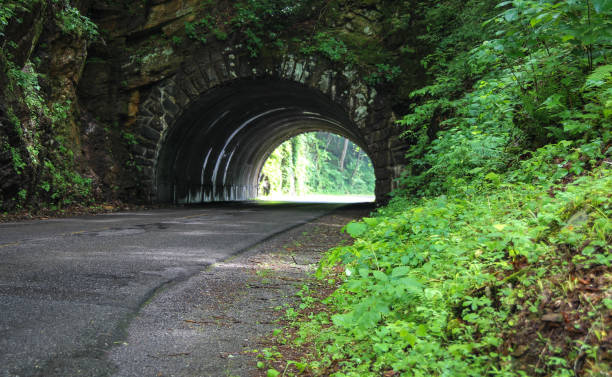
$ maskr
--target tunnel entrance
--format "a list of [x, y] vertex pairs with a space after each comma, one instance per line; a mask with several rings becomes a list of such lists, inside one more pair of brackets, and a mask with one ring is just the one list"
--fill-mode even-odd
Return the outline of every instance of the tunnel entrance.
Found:
[[[320, 91], [292, 81], [265, 79], [237, 79], [227, 84], [210, 89], [195, 99], [191, 103], [168, 128], [161, 142], [155, 170], [155, 194], [157, 202], [195, 203], [252, 199], [257, 197], [260, 173], [266, 160], [277, 146], [297, 135], [317, 131], [329, 132], [347, 138], [356, 144], [365, 154], [369, 154], [364, 137], [342, 107]], [[376, 160], [373, 164], [376, 169]]]
[[259, 199], [264, 200], [312, 202], [370, 202], [375, 200], [375, 181], [374, 170], [369, 156], [358, 146], [342, 136], [327, 132], [308, 132], [296, 136], [280, 144], [265, 161], [259, 176]]

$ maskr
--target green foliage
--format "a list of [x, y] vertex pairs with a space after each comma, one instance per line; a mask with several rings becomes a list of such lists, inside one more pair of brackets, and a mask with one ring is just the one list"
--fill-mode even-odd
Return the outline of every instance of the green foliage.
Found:
[[181, 37], [177, 36], [173, 36], [171, 39], [172, 43], [177, 46], [181, 44], [183, 41], [183, 39]]
[[[466, 182], [517, 167], [519, 151], [568, 140], [584, 143], [599, 140], [605, 144], [610, 138], [610, 65], [603, 65], [612, 48], [612, 36], [610, 32], [610, 10], [598, 3], [596, 12], [590, 2], [554, 2], [542, 0], [503, 1], [495, 10], [483, 13], [471, 21], [489, 18], [483, 25], [479, 42], [472, 34], [464, 35], [464, 26], [437, 40], [438, 49], [423, 60], [435, 77], [432, 84], [415, 91], [411, 95], [416, 101], [412, 111], [398, 123], [406, 127], [405, 136], [412, 145], [407, 156], [410, 160], [409, 173], [402, 181], [406, 192], [426, 194], [440, 193], [459, 188]], [[450, 50], [446, 47], [452, 42], [459, 46], [465, 46], [465, 50]], [[477, 5], [472, 5], [463, 12], [471, 15]]]
[[95, 39], [99, 34], [97, 25], [88, 18], [82, 15], [77, 8], [73, 7], [68, 1], [65, 1], [63, 9], [57, 14], [57, 18], [62, 31], [67, 34], [72, 34], [81, 37], [85, 37], [89, 39]]
[[345, 229], [346, 231], [351, 237], [356, 238], [363, 235], [367, 230], [368, 228], [366, 224], [358, 222], [350, 222], [350, 223], [346, 225]]
[[[320, 358], [308, 365], [315, 375], [319, 375], [336, 360], [344, 360], [340, 371], [333, 376], [376, 376], [392, 370], [404, 375], [425, 376], [439, 375], [468, 376], [500, 375], [521, 376], [511, 356], [504, 356], [501, 333], [511, 330], [517, 319], [517, 306], [529, 293], [536, 280], [558, 273], [565, 257], [561, 251], [570, 248], [578, 251], [584, 243], [595, 246], [575, 254], [574, 261], [584, 267], [611, 266], [612, 259], [608, 240], [612, 233], [612, 170], [605, 165], [590, 174], [583, 176], [551, 198], [549, 182], [536, 185], [508, 183], [508, 177], [501, 177], [498, 182], [472, 196], [442, 196], [425, 198], [420, 200], [397, 198], [374, 217], [347, 226], [347, 231], [356, 238], [353, 245], [331, 249], [323, 263], [321, 273], [340, 263], [346, 271], [346, 281], [324, 302], [332, 312], [332, 326], [313, 320], [299, 325], [297, 344], [305, 342], [317, 345]], [[551, 376], [567, 371], [562, 359], [553, 356], [547, 359], [546, 369]], [[582, 208], [588, 208], [584, 219], [578, 224], [571, 218]], [[605, 310], [603, 305], [595, 309], [601, 313]], [[508, 279], [514, 284], [508, 289]]]
[[237, 32], [241, 34], [248, 50], [252, 57], [258, 57], [264, 46], [264, 41], [269, 40], [274, 41], [280, 32], [287, 29], [288, 25], [302, 14], [310, 10], [311, 3], [317, 2], [314, 0], [296, 2], [289, 0], [242, 0], [233, 4], [235, 14], [230, 23]]
[[23, 170], [26, 166], [26, 163], [22, 160], [21, 156], [18, 151], [14, 148], [10, 146], [8, 146], [9, 151], [10, 149], [12, 159], [13, 161], [13, 167], [15, 171], [17, 174], [21, 174]]
[[207, 15], [199, 20], [195, 22], [185, 22], [185, 30], [188, 37], [194, 40], [200, 41], [202, 44], [206, 44], [208, 40], [208, 36], [214, 28], [213, 16]]
[[132, 133], [126, 131], [122, 131], [121, 134], [122, 138], [125, 140], [128, 145], [137, 145], [138, 143], [138, 142], [135, 135]]
[[317, 52], [328, 58], [330, 60], [336, 62], [346, 58], [349, 52], [344, 42], [328, 32], [317, 32], [310, 42], [302, 47], [301, 52], [307, 55]]
[[[270, 182], [270, 193], [283, 194], [294, 194], [301, 195], [310, 193], [325, 194], [362, 194], [371, 195], [374, 190], [374, 183], [375, 179], [372, 165], [368, 157], [353, 143], [348, 142], [344, 162], [340, 164], [344, 147], [344, 138], [336, 135], [325, 133], [305, 133], [297, 136], [280, 145], [269, 157], [260, 173]], [[259, 193], [264, 193], [261, 187]]]
[[[14, 19], [17, 14], [23, 11], [27, 11], [32, 4], [38, 2], [34, 0], [14, 0], [12, 1], [3, 1], [2, 5], [0, 8], [0, 37], [4, 35], [4, 31], [9, 22]], [[21, 20], [16, 20], [19, 22]]]
[[[34, 63], [27, 61], [21, 69], [9, 61], [7, 65], [8, 90], [16, 97], [20, 98], [25, 114], [25, 121], [20, 121], [10, 108], [8, 112], [16, 131], [23, 143], [23, 147], [17, 148], [7, 144], [3, 147], [10, 151], [15, 172], [20, 175], [27, 169], [29, 178], [23, 182], [23, 187], [18, 191], [14, 201], [19, 206], [44, 206], [56, 208], [76, 202], [87, 204], [91, 199], [91, 180], [83, 177], [77, 173], [72, 150], [65, 146], [65, 129], [70, 117], [72, 106], [71, 101], [49, 103], [45, 99], [41, 84], [43, 77], [38, 73]], [[45, 128], [53, 129], [53, 140], [49, 140]], [[49, 153], [49, 145], [54, 145], [53, 153]]]
[[14, 85], [16, 85], [23, 91], [25, 104], [30, 111], [33, 118], [36, 118], [40, 113], [41, 109], [46, 108], [41, 92], [41, 88], [39, 82], [39, 75], [36, 71], [34, 65], [28, 61], [22, 69], [9, 62], [9, 68], [7, 74], [11, 85], [10, 90], [15, 91]]
[[384, 82], [391, 82], [399, 77], [402, 69], [398, 66], [392, 66], [388, 64], [382, 64], [378, 63], [380, 64], [376, 64], [376, 71], [364, 77], [365, 82], [371, 85], [376, 85], [381, 84]]
[[91, 179], [82, 177], [77, 173], [73, 171], [72, 166], [64, 167], [58, 167], [48, 160], [43, 163], [47, 174], [44, 174], [50, 178], [50, 181], [42, 181], [42, 189], [48, 193], [51, 203], [58, 206], [67, 205], [77, 202], [81, 204], [86, 204], [91, 194]]

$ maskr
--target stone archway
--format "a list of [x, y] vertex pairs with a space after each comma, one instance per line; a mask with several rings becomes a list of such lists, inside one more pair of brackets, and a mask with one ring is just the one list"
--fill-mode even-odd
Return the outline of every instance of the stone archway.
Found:
[[307, 131], [329, 131], [346, 137], [360, 146], [369, 156], [375, 168], [377, 200], [384, 200], [384, 196], [392, 189], [392, 180], [401, 169], [403, 150], [397, 136], [393, 114], [383, 103], [375, 90], [363, 84], [352, 71], [338, 72], [312, 59], [300, 62], [290, 57], [271, 68], [250, 66], [248, 59], [241, 60], [227, 48], [223, 54], [200, 56], [194, 56], [174, 77], [161, 81], [152, 88], [147, 98], [140, 107], [137, 119], [139, 144], [134, 147], [134, 152], [149, 199], [154, 202], [196, 203], [210, 201], [250, 199], [257, 195], [257, 179], [262, 165], [273, 148], [288, 138]]

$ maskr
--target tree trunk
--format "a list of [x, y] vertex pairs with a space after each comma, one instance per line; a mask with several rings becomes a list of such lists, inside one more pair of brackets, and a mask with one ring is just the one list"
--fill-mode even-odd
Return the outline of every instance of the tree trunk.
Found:
[[352, 174], [349, 182], [352, 184], [353, 182], [353, 180], [359, 168], [362, 155], [362, 153], [361, 149], [359, 149], [356, 164]]
[[341, 172], [344, 171], [344, 165], [348, 147], [349, 143], [349, 141], [348, 139], [344, 139], [344, 144], [341, 156], [339, 162], [339, 168]]
[[329, 146], [332, 140], [334, 135], [330, 133], [328, 133], [327, 136], [326, 144], [325, 146], [325, 150], [327, 151], [329, 150]]

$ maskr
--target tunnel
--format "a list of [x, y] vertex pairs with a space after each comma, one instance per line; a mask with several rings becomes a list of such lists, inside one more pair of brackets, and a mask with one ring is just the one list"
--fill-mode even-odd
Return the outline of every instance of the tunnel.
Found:
[[[222, 201], [248, 200], [258, 196], [258, 180], [261, 168], [272, 151], [284, 141], [304, 132], [323, 131], [334, 133], [349, 139], [369, 154], [367, 145], [359, 129], [351, 120], [344, 109], [320, 91], [293, 81], [265, 79], [238, 79], [214, 88], [203, 93], [189, 105], [169, 128], [162, 142], [155, 170], [156, 201], [161, 202], [185, 204]], [[376, 168], [376, 160], [372, 162]]]

